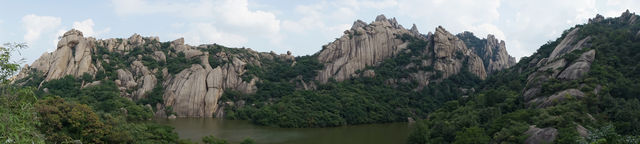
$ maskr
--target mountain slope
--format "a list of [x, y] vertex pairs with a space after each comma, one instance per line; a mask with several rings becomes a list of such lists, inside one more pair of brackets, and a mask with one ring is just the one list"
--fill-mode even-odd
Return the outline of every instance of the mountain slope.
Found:
[[[425, 117], [427, 113], [438, 107], [445, 101], [452, 100], [473, 91], [473, 86], [488, 76], [487, 72], [496, 72], [513, 65], [513, 58], [508, 55], [503, 42], [499, 42], [492, 36], [475, 43], [484, 47], [473, 47], [441, 27], [437, 27], [434, 34], [420, 34], [415, 25], [410, 29], [405, 29], [393, 19], [380, 15], [370, 24], [358, 20], [342, 37], [324, 46], [322, 50], [314, 55], [295, 57], [290, 54], [281, 54], [258, 52], [244, 48], [229, 48], [215, 44], [195, 46], [185, 45], [183, 39], [160, 43], [157, 37], [143, 37], [136, 34], [127, 39], [111, 39], [99, 40], [83, 37], [82, 32], [74, 30], [65, 33], [54, 52], [44, 54], [30, 66], [26, 66], [16, 77], [15, 84], [38, 87], [45, 94], [60, 90], [51, 83], [59, 83], [67, 74], [77, 78], [79, 89], [105, 85], [107, 81], [114, 81], [121, 96], [153, 109], [156, 117], [209, 117], [214, 116], [235, 119], [248, 119], [260, 124], [287, 127], [320, 127], [353, 124], [403, 121]], [[478, 39], [473, 34], [464, 38]], [[363, 100], [369, 103], [355, 105]]]
[[638, 34], [640, 30], [640, 21], [635, 13], [627, 11], [617, 18], [605, 18], [599, 15], [589, 20], [588, 24], [578, 25], [564, 32], [562, 36], [541, 46], [532, 56], [522, 58], [515, 66], [491, 76], [479, 86], [479, 91], [467, 97], [448, 102], [441, 108], [430, 114], [416, 129], [411, 135], [409, 143], [463, 143], [472, 140], [483, 140], [479, 143], [595, 143], [601, 142], [610, 143], [638, 143], [640, 107], [638, 86], [640, 82], [637, 61], [640, 61], [640, 40]]

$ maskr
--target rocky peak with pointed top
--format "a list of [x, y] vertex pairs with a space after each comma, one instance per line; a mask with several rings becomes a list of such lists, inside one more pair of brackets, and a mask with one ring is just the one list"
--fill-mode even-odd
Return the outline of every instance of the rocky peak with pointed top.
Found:
[[493, 72], [508, 68], [516, 64], [515, 58], [509, 55], [506, 49], [506, 43], [502, 40], [498, 40], [493, 34], [488, 34], [486, 38], [482, 39], [478, 38], [471, 32], [465, 31], [465, 32], [455, 35], [464, 41], [467, 46], [471, 49], [479, 56], [483, 59], [484, 66], [486, 67], [487, 73], [493, 73]]
[[635, 13], [631, 13], [628, 9], [624, 12], [623, 12], [619, 18], [620, 21], [632, 25], [636, 24], [640, 18], [638, 18], [638, 17]]
[[318, 60], [326, 66], [319, 72], [316, 79], [322, 83], [326, 82], [330, 79], [341, 81], [352, 77], [355, 72], [369, 66], [375, 65], [386, 59], [396, 55], [402, 50], [405, 49], [408, 43], [400, 39], [400, 36], [406, 34], [414, 36], [418, 36], [399, 25], [395, 19], [388, 19], [383, 15], [378, 15], [373, 23], [367, 24], [360, 20], [355, 21], [351, 29], [345, 31], [343, 36], [337, 39], [333, 42], [323, 46], [323, 50], [318, 53]]
[[590, 18], [588, 21], [588, 23], [597, 23], [603, 21], [605, 19], [604, 16], [603, 16], [599, 14], [595, 14], [597, 15], [593, 18]]
[[420, 35], [420, 34], [416, 25], [414, 24], [413, 24], [409, 31], [416, 35]]

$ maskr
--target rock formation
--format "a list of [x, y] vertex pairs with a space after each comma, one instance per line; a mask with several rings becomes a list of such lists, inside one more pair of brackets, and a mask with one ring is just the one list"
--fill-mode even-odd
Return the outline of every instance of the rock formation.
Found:
[[436, 59], [434, 63], [434, 68], [439, 71], [443, 72], [443, 78], [446, 78], [452, 75], [459, 73], [463, 67], [464, 58], [468, 58], [468, 69], [470, 72], [483, 79], [487, 76], [484, 65], [479, 57], [472, 52], [472, 50], [467, 48], [463, 41], [459, 39], [455, 36], [447, 31], [443, 28], [439, 26], [433, 35], [433, 40], [434, 46], [433, 51]]
[[[345, 31], [344, 35], [338, 39], [324, 46], [322, 50], [318, 54], [318, 60], [324, 64], [324, 69], [320, 70], [316, 79], [321, 83], [325, 83], [330, 79], [341, 81], [359, 76], [356, 72], [370, 66], [376, 66], [386, 59], [392, 58], [401, 53], [420, 53], [430, 59], [423, 59], [421, 63], [412, 63], [403, 67], [409, 68], [418, 66], [433, 67], [434, 71], [420, 71], [410, 74], [411, 79], [401, 79], [389, 80], [389, 83], [415, 81], [422, 87], [427, 85], [432, 80], [431, 76], [439, 73], [443, 75], [435, 80], [440, 80], [459, 73], [463, 70], [467, 70], [482, 79], [486, 78], [489, 72], [505, 69], [515, 64], [515, 59], [507, 54], [504, 41], [499, 42], [491, 34], [487, 43], [483, 47], [477, 49], [483, 49], [482, 55], [468, 47], [465, 42], [441, 27], [437, 27], [434, 33], [426, 35], [420, 34], [415, 24], [408, 30], [404, 28], [396, 22], [395, 18], [391, 19], [387, 19], [384, 15], [379, 15], [375, 21], [369, 24], [359, 20], [355, 21], [350, 30]], [[428, 42], [427, 46], [419, 51], [411, 51], [406, 49], [409, 43], [405, 38], [408, 36]], [[373, 71], [365, 70], [363, 76], [370, 77]]]
[[488, 74], [504, 69], [508, 68], [516, 64], [515, 58], [510, 56], [507, 52], [505, 42], [501, 40], [496, 39], [494, 35], [488, 34], [486, 39], [480, 39], [475, 37], [473, 33], [465, 31], [465, 32], [455, 35], [463, 41], [464, 41], [468, 48], [472, 49], [474, 53], [480, 57], [483, 61], [486, 71]]
[[[26, 66], [16, 77], [19, 79], [28, 77], [31, 71], [41, 72], [45, 82], [69, 75], [79, 77], [85, 74], [94, 77], [95, 81], [82, 83], [82, 87], [94, 86], [104, 84], [104, 80], [113, 80], [120, 91], [120, 95], [133, 100], [145, 99], [157, 88], [162, 89], [163, 103], [148, 105], [156, 108], [156, 115], [166, 117], [170, 106], [177, 117], [209, 117], [222, 114], [222, 102], [218, 101], [225, 91], [231, 90], [249, 94], [257, 91], [256, 83], [260, 81], [259, 77], [252, 75], [245, 76], [248, 66], [262, 67], [264, 61], [284, 60], [292, 62], [291, 67], [296, 64], [294, 56], [289, 52], [282, 54], [259, 52], [243, 48], [234, 49], [224, 48], [215, 44], [194, 46], [186, 45], [183, 38], [168, 42], [159, 42], [159, 37], [143, 37], [137, 34], [125, 39], [114, 38], [97, 40], [90, 37], [84, 37], [79, 30], [71, 30], [64, 34], [54, 52], [44, 54], [30, 66]], [[376, 66], [384, 61], [402, 54], [414, 53], [419, 55], [410, 64], [399, 66], [406, 69], [430, 67], [426, 70], [421, 69], [401, 78], [391, 78], [386, 81], [391, 84], [417, 82], [421, 88], [434, 81], [439, 81], [463, 71], [468, 71], [482, 79], [486, 78], [488, 72], [504, 69], [512, 65], [514, 59], [506, 54], [504, 42], [499, 42], [492, 36], [488, 37], [484, 52], [480, 55], [465, 44], [465, 42], [441, 27], [436, 27], [434, 34], [422, 35], [414, 24], [409, 30], [398, 24], [395, 18], [387, 19], [383, 14], [369, 24], [359, 20], [355, 21], [351, 29], [345, 31], [343, 36], [328, 44], [316, 55], [318, 60], [324, 67], [318, 71], [314, 79], [321, 83], [325, 83], [332, 79], [340, 81], [356, 77], [374, 77], [381, 75], [374, 70], [365, 68]], [[291, 82], [306, 90], [314, 90], [317, 86], [316, 82], [299, 76]], [[425, 48], [407, 49], [410, 42], [415, 39], [426, 42]], [[576, 66], [576, 70], [568, 73], [583, 73], [584, 67]], [[173, 62], [175, 67], [170, 70], [168, 64]], [[175, 66], [176, 60], [185, 65]]]
[[325, 64], [324, 69], [319, 72], [316, 79], [322, 83], [326, 82], [331, 78], [340, 81], [350, 78], [356, 71], [378, 63], [397, 54], [407, 46], [407, 42], [402, 41], [399, 36], [403, 34], [409, 34], [417, 37], [418, 36], [403, 28], [393, 19], [389, 20], [384, 15], [380, 15], [369, 25], [359, 20], [354, 23], [351, 29], [344, 32], [344, 35], [333, 42], [325, 45], [318, 55], [318, 60]]
[[542, 102], [548, 99], [554, 99], [558, 97], [553, 98], [549, 98], [549, 96], [542, 96], [538, 95], [542, 92], [542, 84], [550, 79], [573, 80], [580, 78], [588, 73], [590, 66], [594, 59], [596, 54], [595, 50], [590, 50], [581, 54], [579, 58], [570, 64], [568, 62], [563, 56], [577, 50], [581, 50], [591, 45], [590, 42], [592, 38], [588, 36], [579, 40], [578, 33], [581, 28], [575, 28], [567, 34], [554, 49], [548, 57], [537, 61], [535, 65], [537, 70], [528, 76], [527, 82], [523, 95], [525, 101], [529, 101], [530, 104], [535, 103], [537, 107], [545, 107], [550, 104], [547, 102]]
[[[92, 62], [92, 51], [94, 51], [95, 43], [95, 38], [85, 38], [80, 31], [73, 29], [64, 34], [58, 43], [55, 51], [51, 53], [45, 53], [30, 66], [24, 66], [28, 69], [34, 69], [45, 74], [45, 81], [61, 78], [67, 75], [80, 76], [86, 73], [92, 75], [93, 75], [98, 71], [96, 67]], [[24, 78], [25, 74], [22, 75], [16, 79]]]
[[551, 143], [555, 140], [557, 135], [558, 135], [558, 130], [554, 128], [538, 128], [534, 125], [533, 125], [528, 128], [530, 129], [526, 131], [525, 134], [530, 136], [525, 140], [524, 144], [536, 144]]
[[[96, 40], [92, 38], [83, 37], [82, 32], [74, 29], [64, 34], [58, 44], [58, 49], [51, 53], [45, 53], [30, 66], [26, 65], [15, 79], [25, 78], [34, 70], [42, 73], [45, 82], [63, 77], [67, 75], [78, 77], [86, 73], [95, 77], [99, 71], [106, 71], [104, 64], [111, 65], [123, 60], [130, 60], [122, 65], [116, 64], [113, 71], [115, 77], [111, 78], [107, 75], [106, 79], [112, 79], [119, 88], [121, 96], [136, 100], [145, 98], [158, 84], [164, 88], [164, 103], [156, 105], [158, 115], [166, 115], [165, 108], [171, 106], [178, 117], [211, 117], [218, 108], [218, 100], [227, 89], [238, 91], [244, 93], [253, 93], [257, 90], [256, 83], [260, 78], [255, 77], [247, 81], [242, 80], [242, 76], [245, 71], [245, 65], [249, 64], [260, 66], [261, 59], [273, 60], [275, 58], [290, 60], [294, 60], [293, 56], [284, 54], [278, 55], [274, 53], [261, 53], [250, 50], [242, 50], [246, 53], [226, 53], [221, 51], [211, 55], [203, 50], [217, 45], [203, 45], [196, 47], [183, 44], [185, 39], [181, 38], [167, 43], [170, 50], [161, 50], [162, 45], [156, 37], [145, 37], [135, 34], [127, 39], [112, 39]], [[168, 73], [168, 69], [160, 67], [151, 68], [142, 61], [151, 60], [157, 63], [164, 62], [168, 59], [177, 57], [179, 53], [184, 53], [184, 57], [188, 59], [199, 59], [200, 64], [194, 64], [174, 75]], [[127, 55], [131, 53], [151, 50], [149, 53], [141, 53], [137, 56], [117, 58], [110, 54], [98, 54], [102, 53], [118, 53], [122, 55]], [[214, 68], [209, 63], [210, 56], [214, 58], [220, 65]], [[99, 85], [100, 81], [86, 82], [82, 87]], [[143, 59], [147, 56], [151, 59]]]

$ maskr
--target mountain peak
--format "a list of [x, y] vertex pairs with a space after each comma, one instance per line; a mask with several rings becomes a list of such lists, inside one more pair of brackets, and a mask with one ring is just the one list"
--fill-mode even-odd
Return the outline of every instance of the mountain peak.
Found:
[[414, 24], [413, 24], [409, 31], [417, 35], [420, 34], [418, 30], [416, 25]]
[[72, 29], [64, 33], [62, 37], [65, 37], [73, 35], [81, 37], [83, 37], [83, 33], [81, 31], [74, 29]]
[[381, 21], [387, 21], [387, 19], [384, 14], [381, 14], [377, 16], [375, 20], [376, 22]]

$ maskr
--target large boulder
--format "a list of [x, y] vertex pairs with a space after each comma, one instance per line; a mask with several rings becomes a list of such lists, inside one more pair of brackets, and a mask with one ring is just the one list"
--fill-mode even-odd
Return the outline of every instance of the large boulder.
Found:
[[537, 108], [543, 108], [551, 106], [553, 106], [568, 99], [577, 98], [582, 98], [586, 95], [583, 92], [577, 89], [568, 89], [556, 93], [550, 96], [546, 97], [540, 97], [532, 100], [527, 103], [530, 105], [536, 105]]
[[35, 69], [37, 69], [45, 74], [45, 81], [61, 78], [67, 75], [80, 76], [86, 73], [93, 75], [97, 72], [97, 69], [92, 62], [92, 50], [95, 45], [95, 39], [91, 38], [84, 38], [82, 32], [72, 29], [64, 34], [57, 45], [57, 50], [49, 54], [45, 54], [31, 66]]
[[559, 79], [563, 79], [574, 80], [580, 78], [588, 73], [590, 69], [591, 65], [595, 58], [595, 50], [591, 50], [584, 53], [572, 64], [568, 67], [561, 73], [558, 76]]
[[548, 61], [552, 61], [562, 56], [575, 50], [582, 49], [582, 48], [587, 47], [591, 45], [590, 42], [592, 38], [588, 36], [580, 40], [577, 38], [579, 38], [578, 33], [580, 29], [581, 28], [574, 28], [572, 31], [567, 34], [564, 38], [554, 49], [550, 55], [548, 59]]
[[171, 106], [178, 117], [212, 117], [219, 107], [218, 105], [218, 101], [226, 89], [230, 89], [245, 93], [254, 93], [257, 89], [256, 84], [257, 78], [254, 78], [247, 82], [242, 80], [241, 76], [245, 71], [246, 62], [234, 57], [231, 62], [219, 67], [213, 68], [210, 66], [208, 61], [209, 53], [205, 52], [200, 57], [202, 64], [194, 64], [189, 68], [182, 71], [174, 76], [170, 76], [170, 80], [165, 82], [165, 85], [168, 85], [165, 90], [164, 98], [166, 106]]
[[550, 128], [538, 128], [534, 125], [533, 125], [529, 127], [529, 128], [525, 133], [526, 135], [530, 135], [529, 136], [525, 141], [524, 143], [527, 144], [540, 144], [553, 143], [553, 142], [558, 134], [558, 133], [557, 129], [549, 127]]

